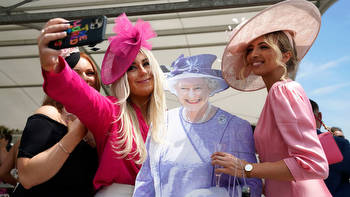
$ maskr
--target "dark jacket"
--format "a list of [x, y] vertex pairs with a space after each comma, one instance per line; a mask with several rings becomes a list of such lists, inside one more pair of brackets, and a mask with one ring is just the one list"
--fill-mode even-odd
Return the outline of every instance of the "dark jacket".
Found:
[[[325, 179], [325, 182], [329, 190], [333, 196], [334, 197], [350, 197], [350, 184], [349, 180], [350, 176], [350, 144], [348, 140], [344, 138], [340, 137], [334, 136], [334, 138], [343, 156], [343, 161], [329, 166], [329, 175], [327, 179]], [[318, 129], [318, 134], [320, 133]]]

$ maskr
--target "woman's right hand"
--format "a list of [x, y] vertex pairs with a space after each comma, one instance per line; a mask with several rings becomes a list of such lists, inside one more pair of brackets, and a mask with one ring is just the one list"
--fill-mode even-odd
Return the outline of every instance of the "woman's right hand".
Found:
[[52, 41], [66, 37], [66, 32], [65, 32], [69, 27], [68, 21], [64, 19], [60, 18], [56, 18], [49, 20], [41, 31], [41, 32], [37, 39], [39, 51], [40, 61], [43, 70], [47, 71], [51, 71], [56, 70], [57, 72], [57, 67], [59, 63], [58, 61], [58, 57], [61, 53], [61, 51], [59, 50], [52, 49], [48, 47], [49, 42]]
[[79, 138], [80, 138], [80, 140], [86, 135], [88, 130], [87, 129], [81, 122], [78, 118], [77, 118], [73, 120], [69, 120], [67, 124], [68, 128], [68, 132], [70, 133], [74, 133], [75, 136]]

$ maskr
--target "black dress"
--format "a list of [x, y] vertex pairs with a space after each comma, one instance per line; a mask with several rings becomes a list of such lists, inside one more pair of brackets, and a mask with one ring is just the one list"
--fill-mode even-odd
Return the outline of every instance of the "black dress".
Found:
[[[49, 180], [39, 185], [33, 187], [29, 189], [25, 189], [21, 184], [18, 185], [13, 194], [14, 197], [30, 196], [41, 197], [53, 197], [58, 196], [63, 197], [86, 197], [93, 196], [93, 178], [98, 166], [98, 160], [96, 148], [93, 148], [84, 141], [82, 140], [75, 148], [59, 171]], [[23, 157], [30, 158], [48, 149], [57, 143], [68, 131], [66, 126], [42, 114], [35, 114], [28, 118], [21, 140], [19, 149], [18, 158]]]

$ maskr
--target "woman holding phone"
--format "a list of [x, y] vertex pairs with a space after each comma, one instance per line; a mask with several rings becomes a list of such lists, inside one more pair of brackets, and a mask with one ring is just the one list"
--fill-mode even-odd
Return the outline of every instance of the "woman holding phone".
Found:
[[117, 35], [109, 39], [110, 43], [103, 60], [101, 71], [102, 82], [107, 85], [111, 85], [112, 96], [105, 97], [83, 82], [76, 73], [70, 69], [64, 59], [59, 56], [59, 52], [48, 47], [48, 42], [66, 37], [65, 30], [69, 27], [66, 20], [58, 18], [50, 20], [46, 25], [38, 39], [39, 54], [44, 78], [44, 89], [47, 94], [64, 105], [68, 111], [76, 115], [93, 134], [96, 141], [99, 160], [99, 166], [94, 179], [94, 186], [97, 191], [96, 196], [132, 196], [136, 177], [147, 154], [146, 148], [144, 143], [152, 124], [152, 137], [156, 138], [157, 134], [163, 127], [165, 111], [165, 97], [163, 89], [163, 74], [156, 60], [150, 51], [151, 47], [147, 40], [156, 36], [149, 23], [139, 20], [133, 25], [124, 13], [116, 18], [113, 30]]

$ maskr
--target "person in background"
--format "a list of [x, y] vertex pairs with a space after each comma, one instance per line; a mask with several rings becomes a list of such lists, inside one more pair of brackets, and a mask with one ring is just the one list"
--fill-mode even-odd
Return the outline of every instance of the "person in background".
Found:
[[[53, 197], [60, 196], [89, 197], [94, 195], [93, 182], [93, 178], [98, 166], [98, 161], [96, 147], [88, 142], [94, 139], [87, 140], [90, 136], [88, 131], [84, 125], [73, 115], [67, 112], [63, 105], [50, 97], [46, 96], [41, 107], [31, 116], [28, 119], [22, 135], [18, 154], [17, 165], [20, 184], [16, 188], [13, 194], [14, 197], [40, 196], [45, 197], [49, 196]], [[87, 55], [78, 51], [77, 48], [61, 50], [61, 55], [65, 58], [71, 68], [75, 70], [81, 82], [91, 86], [97, 93], [100, 88], [100, 82], [96, 66]]]
[[6, 183], [16, 186], [16, 185], [18, 181], [16, 175], [12, 174], [11, 171], [16, 168], [16, 161], [18, 150], [19, 145], [20, 141], [17, 141], [12, 147], [7, 155], [7, 156], [0, 166], [0, 179], [4, 181]]
[[310, 2], [303, 0], [287, 0], [274, 5], [262, 11], [245, 23], [239, 26], [234, 30], [231, 40], [224, 53], [222, 63], [223, 76], [234, 89], [245, 91], [252, 91], [266, 87], [268, 94], [257, 124], [254, 133], [255, 146], [258, 154], [260, 163], [251, 163], [226, 153], [217, 153], [213, 155], [212, 165], [220, 165], [224, 167], [216, 169], [216, 173], [225, 173], [233, 175], [235, 171], [244, 172], [238, 175], [265, 179], [265, 197], [308, 197], [312, 196], [325, 197], [331, 196], [323, 180], [328, 176], [328, 163], [324, 152], [315, 130], [315, 120], [309, 100], [300, 84], [290, 79], [290, 75], [296, 68], [298, 63], [304, 56], [312, 45], [318, 34], [321, 22], [321, 16], [317, 7]]
[[256, 162], [254, 143], [251, 127], [249, 123], [209, 103], [209, 97], [228, 88], [227, 84], [222, 77], [221, 70], [216, 70], [211, 68], [217, 56], [209, 54], [203, 54], [187, 57], [181, 56], [171, 64], [173, 69], [169, 74], [167, 82], [169, 91], [176, 95], [182, 107], [167, 111], [167, 129], [162, 134], [162, 140], [157, 142], [150, 138], [148, 140], [148, 157], [136, 179], [134, 197], [150, 197], [159, 196], [174, 197], [179, 196], [186, 197], [204, 196], [229, 197], [232, 191], [232, 184], [234, 187], [234, 191], [237, 192], [239, 185], [243, 186], [246, 184], [250, 187], [252, 196], [256, 197], [261, 196], [261, 180], [257, 179], [240, 179], [234, 184], [233, 182], [234, 178], [226, 175], [221, 175], [221, 181], [217, 183], [220, 188], [215, 186], [214, 180], [216, 176], [213, 173], [213, 168], [210, 157], [216, 150], [217, 145], [225, 146], [225, 151], [235, 155], [250, 162]]
[[[15, 168], [15, 163], [18, 146], [19, 142], [17, 142], [12, 147], [12, 133], [17, 130], [14, 130], [10, 129], [4, 126], [0, 126], [0, 156], [1, 160], [0, 165], [0, 176], [1, 184], [4, 184], [0, 190], [0, 194], [11, 194], [12, 192], [13, 186], [17, 185], [17, 181], [16, 177], [11, 174], [11, 170]], [[11, 185], [6, 185], [9, 184]]]
[[166, 105], [163, 87], [163, 74], [156, 60], [150, 51], [151, 47], [147, 40], [156, 36], [149, 23], [139, 19], [134, 26], [124, 13], [116, 18], [113, 30], [117, 35], [109, 38], [110, 43], [103, 60], [101, 70], [101, 78], [103, 83], [111, 86], [112, 96], [105, 97], [82, 81], [78, 75], [70, 69], [65, 60], [59, 56], [60, 52], [48, 47], [48, 42], [66, 37], [65, 29], [69, 28], [67, 20], [59, 18], [53, 19], [47, 22], [38, 39], [39, 54], [44, 80], [43, 90], [51, 97], [63, 104], [69, 112], [74, 113], [94, 135], [99, 159], [99, 166], [94, 178], [94, 186], [97, 191], [96, 195], [105, 197], [112, 196], [132, 196], [136, 177], [147, 155], [145, 142], [150, 126], [152, 126], [152, 136], [163, 129]]
[[[343, 156], [343, 160], [341, 162], [333, 164], [329, 166], [329, 175], [325, 182], [329, 190], [334, 197], [346, 197], [350, 196], [350, 144], [348, 140], [343, 137], [333, 136]], [[321, 134], [322, 118], [322, 113], [320, 112], [318, 104], [314, 101], [310, 99], [310, 101], [316, 121], [317, 134]]]
[[345, 138], [344, 134], [341, 128], [337, 127], [331, 127], [331, 131], [332, 131], [334, 135], [340, 137]]

